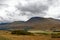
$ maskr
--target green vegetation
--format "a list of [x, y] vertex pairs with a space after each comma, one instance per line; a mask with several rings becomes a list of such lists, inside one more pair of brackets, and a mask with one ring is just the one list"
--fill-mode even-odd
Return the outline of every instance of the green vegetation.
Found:
[[40, 35], [50, 35], [52, 33], [47, 31], [36, 30], [32, 31], [34, 30], [30, 30], [29, 32]]
[[60, 32], [53, 32], [41, 31], [29, 31], [19, 30], [18, 30], [11, 31], [11, 34], [20, 35], [51, 35], [52, 38], [60, 38]]
[[20, 35], [32, 35], [34, 34], [23, 30], [15, 30], [11, 32], [11, 34]]
[[60, 33], [58, 32], [55, 32], [51, 33], [52, 38], [60, 38]]
[[37, 33], [35, 34], [46, 35], [50, 35], [47, 33]]
[[30, 30], [32, 31], [20, 30], [15, 30], [10, 32], [12, 33], [10, 34], [21, 35], [37, 35], [35, 34], [40, 35], [47, 35], [51, 34], [51, 32], [41, 31], [36, 31]]

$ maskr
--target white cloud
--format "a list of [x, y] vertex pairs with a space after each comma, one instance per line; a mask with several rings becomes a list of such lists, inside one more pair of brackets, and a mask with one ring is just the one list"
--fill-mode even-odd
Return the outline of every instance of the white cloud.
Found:
[[3, 19], [0, 18], [1, 20], [6, 21], [26, 21], [30, 18], [34, 16], [44, 17], [49, 18], [47, 17], [58, 18], [59, 20], [60, 16], [60, 0], [0, 0], [0, 15]]
[[52, 5], [48, 7], [50, 8], [48, 9], [47, 13], [47, 16], [54, 18], [58, 18], [56, 17], [60, 16], [60, 0], [52, 0], [54, 1]]

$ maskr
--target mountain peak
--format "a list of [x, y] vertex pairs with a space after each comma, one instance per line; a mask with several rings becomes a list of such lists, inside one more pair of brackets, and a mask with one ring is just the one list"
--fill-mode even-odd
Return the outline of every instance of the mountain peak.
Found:
[[32, 18], [27, 21], [29, 22], [33, 22], [45, 20], [45, 18], [39, 17], [32, 17]]
[[39, 17], [33, 17], [30, 19], [43, 19], [45, 18]]

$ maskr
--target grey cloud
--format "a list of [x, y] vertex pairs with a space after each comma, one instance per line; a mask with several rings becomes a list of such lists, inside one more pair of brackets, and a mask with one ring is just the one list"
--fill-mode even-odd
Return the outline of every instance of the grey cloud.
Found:
[[48, 2], [51, 6], [54, 2], [53, 0], [48, 0]]
[[0, 0], [0, 1], [4, 1], [5, 0]]
[[60, 3], [59, 2], [59, 0], [48, 0], [48, 4], [51, 6], [52, 5]]
[[0, 0], [0, 8], [4, 7], [8, 7], [8, 5], [4, 3], [6, 0]]
[[0, 3], [7, 1], [5, 0], [0, 0]]
[[[30, 14], [30, 16], [37, 15], [41, 14], [45, 15], [46, 13], [44, 11], [48, 10], [48, 5], [45, 5], [37, 3], [32, 3], [34, 4], [30, 4], [23, 6], [20, 4], [17, 6], [17, 9], [23, 12], [23, 13], [20, 14], [25, 15], [26, 15], [26, 12], [30, 12], [29, 16]], [[41, 16], [43, 15], [39, 15]]]
[[31, 5], [33, 6], [23, 7], [22, 6], [21, 11], [26, 11], [34, 13], [39, 13], [47, 9], [47, 6], [42, 5], [44, 6], [40, 5], [42, 6]]
[[[47, 15], [46, 11], [48, 11], [49, 8], [49, 6], [53, 5], [56, 0], [54, 1], [54, 0], [47, 0], [48, 2], [47, 3], [44, 1], [44, 2], [41, 2], [37, 0], [37, 2], [35, 2], [35, 0], [33, 0], [34, 2], [31, 2], [31, 0], [27, 0], [28, 3], [23, 6], [22, 4], [25, 4], [22, 2], [22, 4], [19, 1], [17, 5], [14, 4], [14, 6], [13, 7], [11, 7], [12, 9], [17, 9], [16, 10], [12, 12], [12, 10], [11, 11], [8, 11], [9, 9], [8, 7], [10, 7], [8, 3], [6, 5], [4, 2], [5, 2], [5, 0], [0, 0], [0, 8], [2, 8], [4, 10], [4, 8], [7, 8], [8, 9], [7, 11], [6, 10], [5, 11], [7, 13], [7, 18], [8, 20], [12, 20], [15, 21], [15, 19], [14, 18], [17, 17], [19, 20], [20, 16], [25, 16], [21, 18], [23, 18], [27, 16], [27, 19], [31, 18], [30, 18], [35, 16], [43, 17], [43, 16]], [[28, 1], [30, 1], [30, 3]], [[25, 18], [24, 20], [26, 20]], [[25, 1], [23, 0], [23, 1]], [[18, 14], [18, 13], [20, 13]], [[8, 0], [9, 1], [9, 0]], [[14, 1], [14, 0], [13, 0]], [[12, 6], [12, 5], [11, 5]], [[14, 8], [13, 8], [14, 7]], [[17, 11], [18, 11], [18, 12]], [[17, 12], [17, 13], [16, 13]], [[23, 19], [22, 20], [23, 20]]]

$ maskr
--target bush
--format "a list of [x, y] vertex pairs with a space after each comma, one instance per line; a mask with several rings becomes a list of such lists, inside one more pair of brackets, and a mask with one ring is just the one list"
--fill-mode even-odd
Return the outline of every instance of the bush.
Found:
[[22, 30], [15, 30], [11, 32], [11, 34], [22, 35], [32, 35], [32, 33]]
[[60, 38], [60, 33], [52, 33], [51, 36], [52, 34], [52, 38]]

